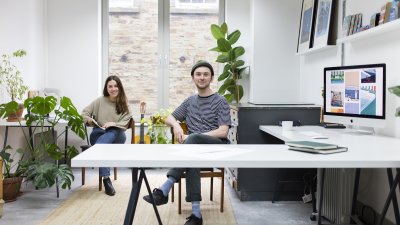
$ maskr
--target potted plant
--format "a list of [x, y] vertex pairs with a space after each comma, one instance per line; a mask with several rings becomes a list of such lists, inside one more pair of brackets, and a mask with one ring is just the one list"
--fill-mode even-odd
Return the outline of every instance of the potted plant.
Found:
[[245, 62], [238, 58], [245, 53], [245, 49], [241, 46], [233, 46], [237, 42], [241, 35], [241, 32], [238, 30], [233, 31], [232, 33], [228, 33], [228, 27], [226, 23], [223, 23], [221, 26], [214, 24], [211, 25], [211, 32], [213, 36], [217, 42], [217, 46], [209, 50], [214, 51], [220, 53], [215, 61], [224, 64], [224, 68], [222, 72], [218, 77], [219, 82], [223, 81], [223, 83], [219, 89], [218, 93], [224, 96], [230, 104], [233, 100], [238, 104], [243, 96], [243, 87], [239, 83], [243, 73], [247, 67], [244, 67]]
[[[389, 92], [396, 95], [396, 96], [400, 97], [400, 86], [394, 86], [389, 88], [388, 87]], [[397, 109], [396, 107], [396, 111], [395, 115], [396, 117], [400, 117], [400, 107], [398, 107]]]
[[169, 131], [170, 129], [165, 123], [166, 118], [171, 114], [171, 110], [169, 110], [161, 109], [160, 111], [156, 112], [154, 116], [152, 116], [148, 119], [144, 118], [141, 121], [142, 124], [145, 123], [148, 125], [148, 129], [147, 133], [150, 137], [150, 141], [151, 143], [164, 144], [168, 144], [172, 143], [172, 139], [168, 137]]
[[[52, 141], [48, 141], [49, 137], [46, 133], [47, 130], [54, 131], [57, 125], [64, 121], [73, 132], [83, 139], [85, 138], [85, 129], [83, 119], [69, 98], [65, 97], [60, 97], [60, 104], [57, 106], [57, 99], [52, 96], [43, 97], [39, 96], [33, 98], [29, 98], [24, 101], [24, 106], [30, 113], [25, 115], [26, 125], [32, 129], [34, 133], [40, 133], [39, 138], [33, 147], [31, 144], [32, 138], [26, 134], [21, 121], [19, 121], [20, 127], [26, 141], [27, 147], [18, 151], [22, 154], [16, 166], [14, 172], [6, 169], [4, 172], [4, 177], [23, 176], [26, 181], [32, 181], [34, 186], [39, 189], [50, 187], [56, 184], [62, 187], [63, 189], [70, 188], [74, 177], [70, 167], [66, 164], [58, 164], [65, 153], [70, 159], [79, 153], [74, 146], [68, 146], [62, 150], [57, 144], [57, 139], [63, 135], [64, 131], [57, 135], [51, 131], [51, 137]], [[0, 117], [4, 118], [18, 109], [18, 103], [11, 101], [12, 102], [0, 105]], [[5, 148], [1, 156], [3, 160], [12, 163], [10, 156], [5, 153], [11, 149]], [[47, 117], [50, 113], [54, 113], [55, 117], [51, 118]]]
[[[12, 58], [18, 57], [22, 57], [26, 55], [26, 52], [23, 50], [18, 50], [10, 54], [5, 54], [1, 56], [0, 67], [0, 84], [3, 84], [12, 101], [21, 100], [24, 95], [29, 88], [24, 84], [23, 79], [20, 72], [16, 66], [11, 63]], [[9, 115], [8, 121], [16, 121], [20, 120], [23, 112], [23, 104], [21, 103], [18, 109], [17, 114], [13, 113]]]

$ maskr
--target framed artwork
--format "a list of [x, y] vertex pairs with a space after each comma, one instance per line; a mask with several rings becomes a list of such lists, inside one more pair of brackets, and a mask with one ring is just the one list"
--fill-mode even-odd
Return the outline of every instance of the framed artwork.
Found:
[[298, 41], [298, 47], [297, 52], [300, 53], [305, 51], [312, 47], [313, 30], [313, 26], [315, 6], [316, 0], [303, 0], [302, 7], [300, 25]]
[[313, 47], [322, 47], [330, 44], [334, 44], [333, 36], [333, 32], [334, 24], [333, 22], [335, 18], [334, 17], [336, 6], [336, 0], [318, 0], [316, 16], [314, 33], [313, 42]]

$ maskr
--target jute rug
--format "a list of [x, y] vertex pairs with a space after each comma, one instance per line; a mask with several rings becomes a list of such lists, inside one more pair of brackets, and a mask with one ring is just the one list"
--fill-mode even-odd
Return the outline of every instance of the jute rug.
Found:
[[[69, 224], [78, 225], [97, 225], [101, 224], [108, 225], [117, 224], [119, 225], [123, 223], [131, 188], [131, 180], [129, 175], [120, 176], [113, 183], [116, 190], [116, 195], [112, 197], [105, 195], [103, 191], [99, 193], [97, 179], [93, 179], [87, 184], [83, 186], [42, 221], [39, 225], [65, 225]], [[210, 179], [202, 178], [202, 198], [201, 207], [204, 225], [236, 225], [236, 221], [234, 217], [228, 194], [225, 192], [224, 212], [220, 214], [219, 210], [220, 202], [220, 179], [214, 179], [214, 201], [209, 201], [209, 195]], [[178, 193], [177, 195], [178, 186], [175, 184], [175, 202], [160, 206], [158, 208], [163, 224], [168, 225], [183, 225], [191, 212], [191, 204], [182, 200], [182, 214], [178, 215]], [[143, 182], [133, 224], [142, 225], [149, 225], [158, 224], [155, 214], [151, 205], [143, 200], [142, 196], [148, 194]], [[151, 188], [157, 187], [165, 180], [165, 176], [155, 175], [150, 175], [148, 178]], [[183, 190], [182, 194], [185, 195], [184, 181], [182, 182]]]

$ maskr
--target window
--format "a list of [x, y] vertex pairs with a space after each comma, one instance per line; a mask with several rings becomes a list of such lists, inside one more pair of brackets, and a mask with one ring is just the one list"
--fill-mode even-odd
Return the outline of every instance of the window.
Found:
[[137, 7], [135, 5], [135, 0], [109, 0], [109, 12], [113, 13], [116, 12], [137, 12], [139, 11]]
[[[197, 92], [190, 75], [190, 69], [197, 60], [206, 60], [213, 64], [216, 76], [212, 85], [212, 90], [217, 91], [218, 64], [214, 62], [218, 53], [207, 51], [217, 45], [210, 32], [210, 25], [214, 23], [221, 23], [219, 13], [173, 13], [177, 0], [166, 1], [162, 0], [118, 0], [115, 4], [122, 6], [128, 2], [132, 3], [138, 9], [137, 13], [126, 13], [112, 11], [111, 2], [116, 0], [109, 0], [108, 12], [103, 19], [108, 20], [103, 39], [107, 48], [105, 60], [106, 65], [104, 79], [109, 75], [116, 75], [121, 78], [128, 98], [136, 120], [139, 118], [139, 101], [147, 102], [146, 114], [152, 114], [161, 108], [175, 108], [187, 97]], [[218, 6], [223, 2], [204, 0], [201, 4], [213, 3], [217, 12], [225, 7]], [[194, 0], [187, 4], [200, 4]]]

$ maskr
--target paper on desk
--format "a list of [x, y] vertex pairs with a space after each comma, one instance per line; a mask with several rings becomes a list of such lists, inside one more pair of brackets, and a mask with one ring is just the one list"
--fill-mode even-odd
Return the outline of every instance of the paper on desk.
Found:
[[183, 150], [177, 147], [178, 151], [172, 152], [170, 154], [182, 156], [187, 156], [197, 158], [210, 159], [208, 160], [218, 159], [235, 156], [238, 155], [251, 152], [255, 151], [253, 150], [247, 150], [236, 148], [235, 148], [228, 146], [215, 147], [212, 149], [206, 149], [203, 147], [199, 145], [188, 145], [187, 149]]

